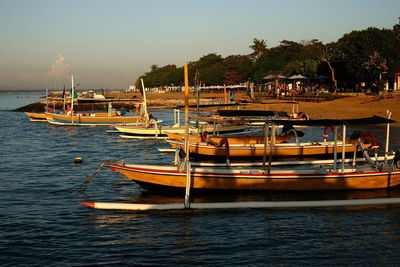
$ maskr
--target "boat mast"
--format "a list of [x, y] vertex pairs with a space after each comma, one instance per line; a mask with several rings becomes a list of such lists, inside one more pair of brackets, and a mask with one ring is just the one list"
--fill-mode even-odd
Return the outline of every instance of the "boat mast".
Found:
[[63, 110], [65, 110], [66, 98], [65, 99], [66, 94], [65, 89], [65, 84], [64, 82], [63, 95]]
[[75, 94], [74, 89], [74, 82], [73, 75], [71, 75], [71, 112], [73, 112], [74, 108], [74, 92]]
[[46, 101], [45, 112], [48, 112], [48, 90], [47, 79], [47, 75], [45, 75], [45, 85], [46, 89], [45, 87], [46, 91]]
[[149, 118], [147, 110], [147, 101], [146, 94], [145, 90], [144, 83], [143, 79], [141, 77], [142, 93], [143, 97], [142, 110], [145, 121], [145, 123], [146, 127], [148, 124]]
[[343, 124], [343, 131], [342, 148], [342, 163], [341, 168], [342, 174], [344, 174], [345, 160], [345, 156], [346, 150], [345, 152], [346, 138], [346, 126], [347, 125]]

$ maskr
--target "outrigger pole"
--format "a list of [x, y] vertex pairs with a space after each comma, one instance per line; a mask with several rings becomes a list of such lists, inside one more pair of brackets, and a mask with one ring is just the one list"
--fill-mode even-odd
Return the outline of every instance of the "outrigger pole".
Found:
[[[297, 208], [320, 207], [334, 207], [351, 206], [374, 205], [381, 205], [400, 204], [400, 198], [373, 198], [371, 199], [361, 199], [339, 200], [328, 200], [306, 201], [278, 201], [256, 202], [234, 202], [200, 203], [191, 203], [190, 209], [232, 209], [265, 208]], [[79, 202], [82, 204], [92, 208], [99, 209], [122, 210], [176, 210], [189, 209], [185, 205], [180, 203], [170, 204], [142, 204], [120, 203], [96, 202]]]

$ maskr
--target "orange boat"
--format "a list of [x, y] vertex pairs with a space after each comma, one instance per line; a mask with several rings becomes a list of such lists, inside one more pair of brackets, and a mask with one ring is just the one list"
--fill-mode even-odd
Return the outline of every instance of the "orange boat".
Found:
[[[343, 151], [342, 141], [338, 141], [335, 148], [335, 142], [331, 141], [299, 143], [291, 142], [287, 142], [295, 136], [292, 134], [288, 134], [281, 136], [275, 136], [275, 140], [273, 144], [272, 138], [268, 138], [268, 143], [264, 144], [265, 140], [264, 136], [243, 136], [231, 137], [211, 136], [202, 139], [202, 137], [190, 135], [189, 138], [189, 153], [194, 154], [213, 156], [248, 157], [262, 157], [266, 155], [270, 155], [275, 157], [280, 156], [290, 156], [294, 157], [311, 156], [330, 154], [334, 153], [335, 149], [338, 154]], [[168, 133], [168, 139], [166, 140], [173, 148], [180, 147], [183, 149], [184, 145], [183, 135], [174, 133]], [[354, 152], [355, 148], [354, 143], [349, 142], [344, 145], [345, 152]]]
[[[264, 155], [281, 156], [292, 156], [294, 157], [311, 156], [330, 154], [334, 153], [335, 146], [335, 142], [301, 143], [277, 143], [274, 145], [270, 145], [270, 143], [266, 146], [263, 144], [227, 144], [229, 145], [219, 143], [217, 144], [209, 144], [205, 142], [197, 142], [189, 141], [189, 153], [194, 154], [213, 156], [249, 157], [263, 157]], [[166, 140], [174, 149], [178, 146], [182, 148], [184, 147], [184, 140], [178, 140], [168, 139]], [[354, 152], [355, 148], [355, 145], [351, 143], [345, 143], [345, 152]], [[337, 142], [336, 153], [342, 153], [342, 142]]]
[[[265, 140], [265, 136], [224, 136], [204, 135], [200, 136], [194, 135], [189, 135], [189, 142], [205, 142], [213, 144], [218, 144], [222, 142], [225, 138], [229, 144], [264, 144]], [[288, 134], [281, 136], [276, 136], [275, 143], [281, 143], [289, 141], [294, 137], [294, 134]], [[170, 140], [184, 140], [184, 136], [183, 134], [168, 132], [167, 135]]]
[[[309, 169], [299, 169], [292, 166], [286, 169], [272, 169], [269, 173], [261, 168], [238, 168], [232, 167], [228, 168], [196, 167], [192, 167], [190, 173], [192, 189], [220, 190], [330, 190], [349, 190], [368, 189], [389, 188], [400, 185], [400, 170], [395, 167], [385, 171], [374, 169], [370, 167], [352, 168], [348, 168], [338, 172], [328, 169], [321, 170], [320, 168]], [[112, 163], [106, 162], [105, 164], [112, 170], [124, 175], [146, 189], [159, 189], [166, 188], [184, 189], [186, 185], [187, 175], [187, 171], [179, 171], [176, 166], [143, 165]]]
[[133, 124], [137, 124], [140, 120], [140, 116], [120, 116], [100, 114], [97, 117], [97, 114], [92, 115], [89, 113], [77, 113], [73, 115], [52, 113], [47, 113], [47, 120], [49, 123], [61, 125], [79, 125], [90, 126], [103, 125], [107, 125], [126, 124], [124, 125]]

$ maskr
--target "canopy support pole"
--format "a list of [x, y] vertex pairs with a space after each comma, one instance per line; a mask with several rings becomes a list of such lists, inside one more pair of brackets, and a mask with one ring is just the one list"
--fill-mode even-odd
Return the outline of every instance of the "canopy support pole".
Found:
[[268, 172], [268, 176], [271, 172], [272, 155], [272, 150], [275, 145], [276, 126], [273, 122], [271, 129], [271, 140], [269, 148], [270, 148], [269, 153]]
[[184, 69], [185, 99], [185, 140], [184, 147], [185, 153], [186, 175], [186, 181], [185, 194], [184, 207], [186, 208], [190, 208], [190, 197], [191, 177], [191, 171], [190, 169], [191, 167], [189, 159], [189, 104], [188, 106], [189, 98], [189, 94], [188, 73], [188, 68], [187, 64], [184, 65]]
[[338, 134], [338, 128], [339, 127], [335, 126], [334, 137], [334, 171], [336, 174], [337, 170], [337, 150]]
[[341, 170], [342, 174], [344, 173], [345, 161], [345, 153], [346, 137], [346, 126], [347, 125], [343, 124], [343, 130], [342, 147], [342, 159]]
[[268, 125], [265, 121], [264, 126], [264, 134], [265, 132], [264, 139], [264, 144], [263, 161], [263, 169], [265, 172], [266, 155], [267, 148], [269, 140], [268, 141], [269, 137], [268, 139], [269, 131], [269, 123]]
[[[390, 123], [387, 123], [386, 139], [385, 148], [385, 159], [384, 163], [386, 166], [388, 159], [389, 142], [390, 132]], [[387, 115], [389, 120], [391, 119], [392, 111], [391, 113], [388, 109], [387, 111]]]

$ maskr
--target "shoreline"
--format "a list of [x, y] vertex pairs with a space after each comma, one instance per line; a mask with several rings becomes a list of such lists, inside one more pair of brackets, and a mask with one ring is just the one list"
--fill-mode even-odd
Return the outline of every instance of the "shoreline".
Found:
[[[316, 102], [297, 102], [298, 104], [287, 103], [292, 101], [267, 98], [259, 98], [257, 102], [250, 102], [248, 96], [243, 93], [237, 93], [235, 96], [235, 102], [239, 105], [223, 107], [214, 106], [199, 109], [203, 111], [213, 112], [219, 109], [267, 110], [282, 111], [290, 113], [294, 110], [299, 112], [303, 112], [308, 114], [310, 118], [317, 119], [345, 119], [367, 117], [376, 115], [387, 118], [387, 110], [393, 113], [391, 118], [397, 122], [392, 124], [395, 126], [400, 126], [400, 92], [383, 95], [368, 95], [348, 96], [326, 101]], [[177, 106], [184, 105], [184, 101], [182, 93], [147, 93], [147, 105], [149, 109], [171, 109]], [[200, 102], [204, 104], [210, 103], [224, 103], [224, 93], [208, 93], [206, 94], [201, 94]], [[44, 112], [45, 101], [41, 101], [18, 108], [14, 111]], [[78, 104], [75, 106], [76, 110], [88, 110], [100, 108], [105, 104], [86, 104]], [[135, 104], [132, 102], [113, 102], [113, 107], [118, 108], [125, 107], [131, 109], [135, 109]], [[134, 100], [141, 100], [140, 93], [126, 93], [118, 97]], [[196, 104], [194, 95], [190, 95], [189, 104]], [[49, 106], [54, 106], [58, 107], [63, 104], [61, 103], [50, 103]], [[294, 101], [297, 101], [295, 96]]]

